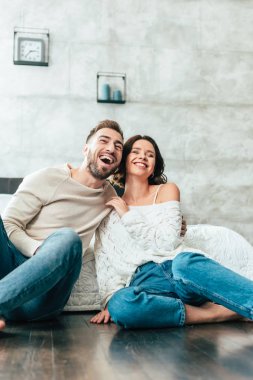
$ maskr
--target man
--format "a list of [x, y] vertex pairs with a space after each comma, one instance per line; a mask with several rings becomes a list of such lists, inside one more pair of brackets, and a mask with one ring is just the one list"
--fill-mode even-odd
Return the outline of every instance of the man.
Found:
[[[3, 218], [4, 226], [0, 217], [0, 252], [1, 256], [0, 277], [0, 314], [4, 319], [13, 320], [34, 320], [52, 318], [61, 312], [67, 302], [74, 284], [80, 273], [82, 261], [82, 255], [88, 247], [94, 231], [111, 209], [104, 204], [115, 195], [114, 189], [106, 180], [117, 168], [122, 158], [123, 140], [123, 133], [118, 123], [110, 120], [104, 120], [91, 130], [83, 150], [84, 160], [81, 166], [75, 169], [68, 165], [40, 170], [26, 177], [13, 197], [4, 214]], [[0, 330], [5, 327], [5, 321], [0, 319]]]

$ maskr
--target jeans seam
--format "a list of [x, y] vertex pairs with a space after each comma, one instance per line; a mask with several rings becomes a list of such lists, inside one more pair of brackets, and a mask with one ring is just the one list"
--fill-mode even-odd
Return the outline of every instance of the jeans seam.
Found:
[[177, 299], [178, 302], [180, 307], [181, 315], [180, 319], [179, 324], [180, 327], [185, 325], [186, 316], [185, 307], [183, 303], [180, 299]]

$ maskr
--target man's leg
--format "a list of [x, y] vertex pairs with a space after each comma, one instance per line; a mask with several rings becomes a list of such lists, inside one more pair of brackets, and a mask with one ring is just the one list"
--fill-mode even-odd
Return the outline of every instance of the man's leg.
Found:
[[8, 237], [3, 224], [1, 217], [0, 218], [0, 272], [0, 280], [4, 277], [9, 273], [27, 260], [28, 258], [22, 255], [20, 251], [17, 249], [15, 247], [11, 242]]
[[173, 277], [175, 281], [175, 288], [177, 293], [182, 301], [187, 304], [198, 305], [202, 304], [204, 300], [210, 300], [231, 310], [238, 314], [253, 320], [253, 281], [250, 280], [224, 267], [215, 261], [200, 254], [188, 252], [183, 252], [177, 256], [173, 261], [172, 266]]
[[67, 227], [57, 231], [46, 239], [34, 257], [27, 260], [21, 265], [15, 269], [0, 281], [0, 314], [8, 318], [19, 319], [29, 319], [27, 320], [42, 318], [59, 312], [64, 306], [69, 296], [73, 286], [80, 272], [82, 260], [82, 246], [81, 241], [77, 234], [72, 230]]
[[[15, 247], [11, 242], [8, 237], [3, 224], [1, 216], [0, 217], [0, 272], [0, 279], [1, 279], [24, 262], [28, 259], [27, 258], [21, 254], [21, 252], [15, 248]], [[5, 325], [5, 321], [1, 319], [0, 320], [0, 331], [4, 329]]]

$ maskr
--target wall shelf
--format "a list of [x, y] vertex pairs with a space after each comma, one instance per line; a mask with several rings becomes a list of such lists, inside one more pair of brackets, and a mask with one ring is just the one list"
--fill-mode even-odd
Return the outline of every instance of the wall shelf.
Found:
[[126, 74], [122, 73], [98, 72], [97, 75], [97, 102], [100, 103], [123, 104], [126, 103]]

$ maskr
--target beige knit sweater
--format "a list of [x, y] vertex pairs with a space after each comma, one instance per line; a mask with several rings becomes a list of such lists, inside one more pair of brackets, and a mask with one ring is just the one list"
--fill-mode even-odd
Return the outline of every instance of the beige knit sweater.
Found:
[[69, 227], [75, 230], [81, 238], [83, 246], [83, 253], [85, 252], [96, 229], [104, 217], [110, 212], [110, 208], [106, 207], [105, 204], [112, 196], [115, 196], [115, 191], [107, 181], [102, 188], [96, 189], [87, 187], [72, 179], [70, 171], [67, 165], [59, 167], [43, 169], [33, 173], [25, 178], [11, 200], [3, 215], [3, 221], [8, 235], [13, 244], [26, 256], [31, 257], [37, 249], [47, 237], [58, 229], [65, 227]]

